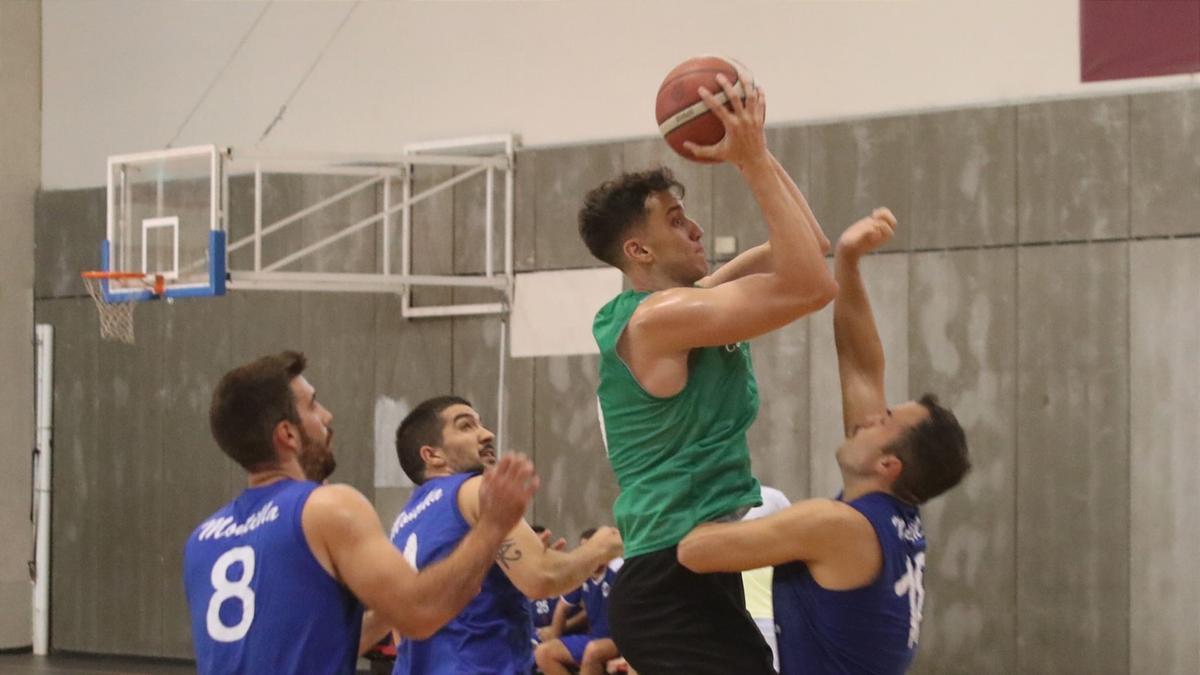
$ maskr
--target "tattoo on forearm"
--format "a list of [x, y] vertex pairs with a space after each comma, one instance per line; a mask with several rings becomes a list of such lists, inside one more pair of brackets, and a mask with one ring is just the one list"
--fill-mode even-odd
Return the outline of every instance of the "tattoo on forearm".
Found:
[[504, 541], [501, 545], [496, 556], [496, 561], [502, 565], [506, 569], [510, 569], [512, 564], [520, 560], [522, 556], [521, 550], [517, 548], [514, 540], [509, 539]]

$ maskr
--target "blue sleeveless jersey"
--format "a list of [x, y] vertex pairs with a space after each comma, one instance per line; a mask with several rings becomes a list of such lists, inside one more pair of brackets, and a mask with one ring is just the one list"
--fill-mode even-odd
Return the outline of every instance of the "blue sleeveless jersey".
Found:
[[608, 618], [608, 598], [612, 587], [615, 583], [617, 574], [623, 563], [623, 559], [615, 559], [605, 566], [602, 574], [596, 577], [590, 577], [578, 588], [562, 596], [562, 601], [571, 606], [578, 607], [581, 602], [586, 610], [588, 626], [587, 634], [594, 639], [606, 638], [611, 636]]
[[555, 597], [540, 599], [531, 602], [530, 608], [531, 610], [534, 629], [546, 627], [551, 625], [556, 606], [559, 599], [556, 595]]
[[918, 509], [883, 493], [871, 493], [848, 503], [870, 520], [880, 544], [882, 553], [882, 569], [877, 579], [865, 587], [846, 591], [829, 591], [818, 585], [802, 561], [775, 567], [773, 582], [774, 610], [778, 636], [781, 675], [837, 675], [860, 674], [887, 675], [903, 673], [910, 665], [916, 650], [924, 596], [923, 578], [926, 546]]
[[[526, 675], [533, 667], [532, 646], [533, 634], [529, 611], [529, 601], [516, 589], [498, 566], [493, 565], [486, 576], [481, 591], [458, 616], [427, 640], [404, 640], [398, 651], [393, 675]], [[396, 520], [391, 532], [392, 542], [416, 568], [420, 569], [449, 555], [471, 528], [458, 509], [457, 496], [462, 483], [478, 474], [464, 473], [447, 477], [433, 478], [418, 487]]]
[[302, 509], [317, 484], [305, 481], [285, 480], [246, 490], [194, 530], [186, 543], [184, 557], [184, 582], [190, 614], [194, 649], [199, 673], [355, 673], [363, 606], [318, 563], [305, 539], [301, 519]]

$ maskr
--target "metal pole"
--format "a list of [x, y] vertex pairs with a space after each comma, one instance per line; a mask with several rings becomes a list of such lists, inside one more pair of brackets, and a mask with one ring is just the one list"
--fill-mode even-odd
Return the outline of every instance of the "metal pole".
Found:
[[[405, 205], [402, 211], [401, 246], [401, 274], [407, 277], [411, 271], [411, 248], [412, 206], [411, 199], [413, 184], [413, 164], [405, 164], [405, 174], [402, 184], [402, 200]], [[411, 300], [411, 288], [404, 288], [401, 293], [401, 316], [407, 318]]]
[[489, 166], [486, 172], [485, 213], [485, 275], [491, 277], [494, 272], [493, 249], [494, 211], [494, 170]]
[[501, 456], [507, 447], [507, 441], [505, 433], [506, 427], [506, 382], [507, 370], [506, 366], [507, 338], [507, 316], [502, 314], [499, 323], [500, 334], [499, 345], [499, 370], [498, 383], [496, 435], [497, 439], [497, 457]]
[[386, 275], [390, 274], [390, 234], [392, 223], [391, 213], [389, 212], [390, 206], [391, 178], [384, 179], [382, 195], [383, 203], [383, 210], [385, 214], [384, 220], [382, 226], [382, 247], [383, 251], [382, 262], [382, 273]]
[[255, 179], [254, 188], [255, 192], [254, 211], [254, 271], [261, 271], [262, 257], [262, 210], [263, 206], [262, 191], [262, 170], [260, 162], [255, 162]]
[[509, 159], [510, 163], [505, 175], [505, 273], [510, 283], [509, 293], [512, 291], [511, 285], [514, 271], [514, 230], [515, 208], [514, 204], [515, 192], [514, 180], [515, 162], [510, 150]]
[[50, 540], [51, 510], [51, 475], [53, 399], [53, 326], [39, 323], [36, 327], [36, 357], [37, 361], [36, 380], [36, 428], [37, 462], [35, 478], [36, 511], [35, 556], [32, 620], [33, 650], [34, 655], [47, 655], [49, 642]]

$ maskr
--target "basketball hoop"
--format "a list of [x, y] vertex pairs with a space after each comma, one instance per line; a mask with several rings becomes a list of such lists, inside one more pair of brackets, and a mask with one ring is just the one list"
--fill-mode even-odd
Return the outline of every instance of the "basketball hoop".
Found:
[[133, 314], [137, 302], [134, 297], [122, 298], [110, 292], [106, 298], [105, 282], [126, 282], [128, 288], [132, 288], [139, 283], [155, 297], [162, 297], [164, 292], [164, 277], [160, 274], [145, 274], [129, 272], [87, 271], [80, 273], [89, 292], [96, 305], [100, 320], [100, 334], [102, 339], [110, 341], [131, 344], [135, 344]]

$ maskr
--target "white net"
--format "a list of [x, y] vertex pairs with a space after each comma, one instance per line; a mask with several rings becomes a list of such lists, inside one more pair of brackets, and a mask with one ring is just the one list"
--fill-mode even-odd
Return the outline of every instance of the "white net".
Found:
[[137, 303], [131, 300], [117, 301], [111, 302], [105, 298], [102, 287], [103, 279], [84, 276], [84, 281], [90, 295], [94, 301], [99, 313], [101, 339], [128, 344], [135, 344], [133, 313]]

